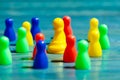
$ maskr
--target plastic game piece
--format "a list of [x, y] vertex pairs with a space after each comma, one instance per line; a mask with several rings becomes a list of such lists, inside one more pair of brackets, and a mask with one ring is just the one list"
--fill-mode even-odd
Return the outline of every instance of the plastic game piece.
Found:
[[34, 60], [33, 64], [33, 68], [36, 69], [44, 69], [48, 68], [48, 59], [46, 53], [45, 54], [46, 44], [44, 43], [45, 42], [41, 40], [39, 41], [38, 41], [36, 45], [37, 47], [37, 53]]
[[58, 54], [63, 54], [66, 47], [66, 39], [64, 31], [64, 24], [63, 19], [59, 18], [55, 18], [53, 21], [54, 31], [55, 31], [54, 36], [51, 42], [48, 46], [47, 52], [49, 53]]
[[36, 34], [41, 32], [39, 25], [39, 18], [35, 17], [34, 16], [31, 20], [32, 27], [31, 28], [31, 32], [32, 34], [34, 40], [35, 38], [35, 36]]
[[64, 25], [64, 31], [66, 36], [70, 35], [74, 35], [73, 34], [71, 26], [71, 18], [69, 16], [65, 16], [63, 17]]
[[77, 69], [86, 70], [90, 70], [91, 69], [91, 65], [90, 58], [88, 54], [88, 42], [86, 40], [82, 40], [78, 42], [78, 53], [75, 64], [75, 68]]
[[91, 33], [94, 31], [99, 32], [98, 28], [99, 22], [97, 18], [92, 18], [90, 21], [90, 28], [88, 32], [88, 41], [90, 41]]
[[31, 25], [28, 21], [24, 21], [26, 22], [23, 22], [22, 26], [26, 29], [27, 35], [26, 36], [29, 46], [33, 46], [33, 44], [34, 46], [33, 39], [32, 35], [30, 31]]
[[29, 51], [29, 47], [26, 37], [26, 29], [24, 27], [20, 27], [18, 30], [18, 38], [16, 44], [16, 52], [24, 54], [24, 53], [28, 53]]
[[[43, 41], [45, 40], [44, 34], [40, 33], [37, 33], [35, 37], [36, 43], [40, 40], [44, 40]], [[32, 59], [34, 59], [36, 55], [37, 49], [36, 48], [36, 44], [33, 51]]]
[[63, 57], [63, 61], [67, 63], [74, 62], [75, 62], [77, 54], [77, 49], [76, 51], [75, 44], [76, 40], [75, 36], [70, 35], [66, 37], [67, 46], [64, 53]]
[[88, 52], [90, 57], [101, 57], [102, 55], [102, 51], [101, 46], [99, 40], [99, 36], [100, 38], [99, 33], [100, 32], [92, 32], [91, 34], [89, 47]]
[[9, 18], [8, 18], [5, 20], [6, 28], [4, 32], [4, 36], [8, 37], [10, 42], [13, 41], [17, 40], [16, 39], [15, 30], [14, 32], [13, 25], [13, 19]]
[[103, 24], [102, 23], [99, 27], [100, 37], [99, 41], [100, 41], [101, 48], [104, 49], [109, 49], [110, 48], [110, 44], [109, 39], [107, 33], [108, 33], [108, 29], [107, 25]]
[[1, 44], [0, 49], [0, 65], [7, 65], [12, 64], [12, 57], [11, 53], [9, 49], [9, 39], [7, 37], [3, 36], [0, 38], [0, 46]]

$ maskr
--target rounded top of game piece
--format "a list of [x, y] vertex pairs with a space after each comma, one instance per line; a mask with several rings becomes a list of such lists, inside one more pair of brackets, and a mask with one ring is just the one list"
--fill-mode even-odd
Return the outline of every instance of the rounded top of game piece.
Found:
[[39, 40], [36, 45], [38, 51], [45, 51], [46, 45], [44, 42], [45, 41]]
[[37, 43], [39, 40], [43, 40], [44, 42], [45, 39], [44, 34], [40, 33], [38, 33], [35, 35], [35, 39]]
[[102, 23], [99, 27], [100, 34], [104, 34], [102, 35], [107, 34], [108, 30], [108, 29], [107, 25], [103, 24]]
[[2, 45], [1, 48], [7, 48], [9, 45], [9, 39], [7, 37], [3, 36], [0, 38], [0, 45]]
[[63, 17], [64, 25], [70, 25], [71, 19], [69, 16], [65, 16]]
[[76, 41], [76, 40], [75, 36], [71, 35], [67, 36], [66, 39], [67, 45], [72, 46], [74, 46]]
[[39, 18], [35, 17], [33, 17], [31, 21], [32, 23], [32, 25], [38, 25], [39, 23]]
[[88, 48], [88, 42], [85, 40], [80, 40], [78, 43], [78, 51], [81, 51], [82, 52], [87, 50]]
[[30, 31], [31, 27], [31, 26], [30, 22], [26, 21], [24, 22], [23, 22], [22, 26], [28, 31]]
[[18, 36], [21, 38], [26, 37], [26, 29], [24, 27], [20, 27], [18, 30]]
[[95, 28], [98, 27], [99, 23], [98, 19], [96, 18], [92, 18], [90, 21], [90, 26], [91, 28]]
[[55, 18], [53, 21], [54, 28], [55, 30], [59, 30], [64, 29], [64, 23], [62, 18]]
[[12, 27], [13, 25], [13, 19], [12, 18], [8, 18], [5, 20], [6, 26], [7, 27]]

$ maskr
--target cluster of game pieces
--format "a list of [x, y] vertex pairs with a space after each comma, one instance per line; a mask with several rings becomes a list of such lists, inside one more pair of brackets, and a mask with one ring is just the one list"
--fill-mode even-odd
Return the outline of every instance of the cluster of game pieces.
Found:
[[[83, 69], [87, 70], [91, 69], [91, 66], [90, 57], [101, 57], [102, 55], [102, 49], [109, 49], [110, 47], [109, 39], [107, 34], [108, 30], [107, 26], [105, 24], [101, 24], [99, 27], [99, 23], [98, 19], [94, 18], [93, 17], [90, 21], [90, 29], [88, 33], [88, 41], [84, 40], [80, 40], [77, 44], [78, 49], [76, 49], [76, 38], [73, 33], [71, 25], [71, 19], [69, 16], [65, 16], [62, 18], [55, 18], [53, 21], [54, 31], [54, 35], [52, 40], [48, 46], [46, 50], [46, 45], [44, 41], [45, 39], [45, 37], [43, 33], [42, 34], [39, 25], [39, 18], [35, 18], [37, 17], [31, 19], [31, 23], [27, 21], [23, 22], [22, 27], [19, 28], [17, 34], [17, 38], [13, 28], [13, 19], [9, 18], [5, 20], [6, 28], [4, 34], [5, 35], [0, 38], [0, 45], [3, 45], [1, 46], [0, 47], [0, 65], [5, 65], [12, 64], [12, 59], [11, 52], [9, 48], [9, 41], [11, 42], [15, 41], [16, 43], [16, 52], [19, 53], [23, 54], [25, 53], [29, 53], [29, 48], [30, 46], [34, 46], [33, 54], [32, 55], [32, 59], [34, 60], [33, 64], [33, 68], [36, 69], [43, 69], [48, 68], [48, 60], [47, 53], [56, 54], [63, 54], [63, 62], [67, 63], [71, 63], [75, 62], [75, 68], [84, 70]], [[35, 46], [34, 43], [34, 39], [35, 41]], [[32, 28], [31, 26], [32, 24]]]

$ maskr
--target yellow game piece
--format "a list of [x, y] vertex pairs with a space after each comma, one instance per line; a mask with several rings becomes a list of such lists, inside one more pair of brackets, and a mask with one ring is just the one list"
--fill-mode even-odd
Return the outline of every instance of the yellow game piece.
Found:
[[[99, 23], [99, 22], [97, 18], [92, 18], [90, 21], [90, 28], [88, 34], [88, 41], [90, 41], [90, 39], [92, 31], [100, 32], [99, 31], [98, 27]], [[99, 35], [99, 34], [98, 33], [98, 35]]]
[[66, 39], [64, 31], [64, 23], [62, 18], [56, 18], [53, 20], [54, 32], [55, 30], [54, 36], [51, 42], [48, 46], [48, 48], [47, 52], [49, 53], [62, 54], [63, 54], [66, 47]]
[[102, 51], [99, 41], [99, 36], [100, 38], [99, 33], [100, 32], [94, 31], [92, 31], [91, 34], [89, 47], [88, 52], [90, 57], [101, 57], [102, 55]]
[[33, 46], [34, 45], [33, 40], [33, 39], [32, 35], [30, 31], [31, 27], [31, 25], [28, 21], [24, 21], [26, 22], [23, 22], [22, 26], [26, 29], [27, 33], [26, 37], [28, 42], [29, 46]]

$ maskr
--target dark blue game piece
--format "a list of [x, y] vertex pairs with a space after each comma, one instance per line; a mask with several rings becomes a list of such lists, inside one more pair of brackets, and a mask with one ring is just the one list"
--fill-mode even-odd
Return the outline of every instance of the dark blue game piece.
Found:
[[45, 45], [44, 41], [40, 40], [41, 41], [38, 41], [36, 45], [37, 49], [37, 52], [34, 60], [33, 67], [35, 69], [44, 69], [48, 68], [48, 60], [45, 50], [46, 52], [46, 43]]
[[35, 40], [35, 36], [36, 34], [41, 32], [39, 25], [39, 18], [35, 17], [33, 19], [32, 17], [31, 24], [32, 24], [31, 31], [34, 41]]
[[9, 18], [8, 17], [5, 21], [6, 28], [4, 34], [4, 36], [8, 37], [10, 41], [11, 43], [11, 41], [15, 41], [16, 39], [15, 30], [14, 32], [13, 25], [13, 19]]

